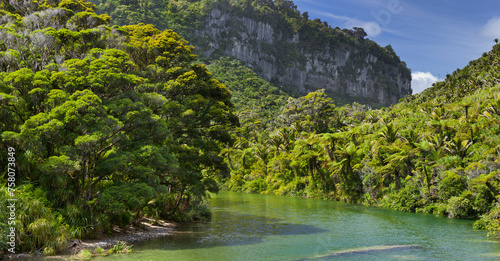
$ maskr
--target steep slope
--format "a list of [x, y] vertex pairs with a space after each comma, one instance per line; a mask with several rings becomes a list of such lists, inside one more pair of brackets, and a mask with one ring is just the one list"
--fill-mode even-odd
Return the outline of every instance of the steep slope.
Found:
[[225, 57], [214, 61], [206, 67], [212, 73], [213, 77], [225, 85], [232, 93], [232, 97], [231, 101], [235, 104], [235, 113], [238, 117], [240, 122], [240, 134], [248, 137], [255, 134], [259, 130], [275, 128], [276, 123], [276, 119], [290, 97], [291, 90], [285, 90], [272, 84], [267, 82], [246, 66], [242, 62], [231, 58]]
[[379, 46], [374, 42], [363, 38], [367, 35], [360, 27], [353, 30], [334, 28], [318, 19], [311, 21], [306, 13], [300, 13], [292, 1], [261, 1], [225, 0], [219, 1], [207, 0], [199, 1], [171, 0], [163, 2], [154, 1], [148, 6], [121, 0], [95, 0], [101, 10], [110, 13], [115, 22], [120, 23], [130, 20], [137, 22], [149, 21], [161, 26], [173, 29], [197, 47], [196, 52], [211, 60], [224, 56], [229, 56], [242, 60], [265, 80], [292, 87], [296, 91], [303, 94], [323, 88], [330, 96], [347, 103], [355, 101], [366, 103], [374, 103], [385, 106], [396, 103], [399, 99], [411, 93], [411, 74], [405, 63], [401, 61], [390, 46], [384, 48]]

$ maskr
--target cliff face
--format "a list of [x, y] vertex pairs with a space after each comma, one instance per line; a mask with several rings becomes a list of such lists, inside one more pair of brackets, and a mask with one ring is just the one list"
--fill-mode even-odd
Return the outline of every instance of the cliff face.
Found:
[[226, 12], [218, 8], [213, 8], [201, 23], [190, 42], [195, 45], [200, 53], [205, 57], [229, 56], [242, 60], [262, 77], [267, 80], [290, 86], [301, 93], [324, 89], [334, 95], [347, 96], [355, 100], [360, 99], [386, 105], [397, 103], [399, 99], [412, 93], [411, 86], [411, 77], [406, 68], [402, 69], [400, 65], [384, 62], [378, 56], [365, 49], [344, 44], [336, 44], [330, 41], [317, 47], [305, 36], [301, 36], [301, 31], [292, 34], [267, 22]]

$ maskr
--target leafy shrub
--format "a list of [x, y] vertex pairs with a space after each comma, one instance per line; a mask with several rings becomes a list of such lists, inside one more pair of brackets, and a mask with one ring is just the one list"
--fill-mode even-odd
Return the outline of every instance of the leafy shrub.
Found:
[[232, 174], [230, 179], [228, 182], [228, 187], [231, 191], [240, 192], [242, 191], [242, 186], [243, 186], [245, 182], [242, 176], [243, 175], [238, 174], [234, 173], [236, 174]]
[[63, 214], [66, 221], [70, 224], [70, 229], [71, 237], [80, 239], [91, 236], [92, 232], [91, 227], [92, 227], [90, 214], [85, 203], [80, 200], [74, 203], [69, 205], [64, 209]]
[[183, 216], [185, 216], [186, 221], [207, 221], [211, 220], [212, 216], [210, 209], [203, 201], [199, 200], [193, 200], [187, 208], [187, 213]]
[[500, 205], [498, 202], [490, 212], [486, 214], [481, 216], [481, 218], [474, 223], [474, 228], [479, 229], [484, 229], [488, 230], [488, 236], [491, 237], [496, 238], [500, 238]]
[[493, 202], [495, 202], [495, 197], [491, 190], [484, 184], [481, 184], [481, 185], [477, 187], [474, 196], [474, 210], [479, 214], [483, 214], [489, 211], [493, 206]]
[[131, 246], [126, 244], [125, 242], [117, 241], [116, 245], [115, 245], [108, 251], [111, 253], [128, 253], [132, 251], [131, 248]]
[[397, 210], [408, 212], [415, 212], [417, 208], [422, 207], [422, 197], [419, 191], [416, 187], [409, 183], [408, 185], [401, 189], [396, 195], [393, 200], [391, 207]]
[[143, 209], [149, 201], [153, 199], [155, 195], [155, 192], [153, 188], [143, 183], [125, 183], [112, 186], [104, 190], [97, 198], [97, 209], [107, 214], [110, 218], [110, 222], [123, 228], [129, 225], [132, 220], [137, 217], [138, 211]]
[[[67, 245], [69, 238], [69, 226], [63, 222], [62, 216], [48, 207], [47, 201], [42, 190], [38, 189], [34, 189], [32, 185], [26, 185], [18, 189], [15, 196], [18, 200], [16, 202], [16, 212], [17, 218], [15, 227], [18, 240], [16, 244], [20, 248], [17, 250], [29, 252], [41, 249], [45, 255], [52, 255], [63, 250]], [[1, 240], [0, 247], [2, 251], [8, 248], [6, 235], [10, 232], [10, 227], [6, 223], [8, 211], [1, 211], [0, 216], [1, 220], [0, 225]], [[6, 209], [8, 196], [6, 187], [0, 187], [0, 207]]]
[[101, 256], [105, 256], [106, 255], [106, 251], [102, 248], [101, 247], [97, 247], [94, 251], [99, 255]]
[[76, 256], [77, 258], [82, 259], [90, 259], [92, 256], [92, 254], [90, 250], [88, 249], [84, 249], [80, 250]]
[[258, 178], [254, 179], [249, 182], [245, 183], [245, 184], [243, 187], [245, 192], [254, 193], [259, 193], [265, 191], [267, 187], [267, 185], [264, 179], [262, 178]]
[[469, 219], [474, 218], [477, 216], [474, 210], [473, 201], [474, 203], [474, 197], [471, 191], [465, 191], [461, 196], [457, 196], [451, 197], [448, 202], [446, 210], [449, 214], [449, 217], [454, 218], [462, 218]]
[[446, 216], [447, 214], [446, 210], [446, 206], [445, 204], [441, 204], [437, 203], [439, 204], [430, 204], [425, 206], [425, 207], [417, 209], [416, 212], [419, 213], [423, 213], [432, 214], [438, 216]]
[[438, 186], [438, 196], [441, 200], [446, 201], [452, 197], [454, 196], [458, 196], [464, 191], [466, 187], [466, 180], [454, 172], [448, 172], [446, 177], [442, 179]]

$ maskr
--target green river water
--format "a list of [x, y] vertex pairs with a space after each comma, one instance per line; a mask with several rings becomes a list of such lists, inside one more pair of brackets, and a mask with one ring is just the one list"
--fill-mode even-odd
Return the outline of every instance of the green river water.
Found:
[[95, 260], [178, 260], [182, 261], [197, 260], [379, 260], [500, 260], [500, 241], [487, 239], [486, 232], [471, 229], [473, 221], [440, 218], [430, 215], [399, 212], [385, 209], [320, 200], [224, 192], [213, 195], [210, 204], [214, 215], [211, 223], [197, 223], [180, 226], [173, 236], [141, 243], [134, 246], [135, 253], [99, 258]]

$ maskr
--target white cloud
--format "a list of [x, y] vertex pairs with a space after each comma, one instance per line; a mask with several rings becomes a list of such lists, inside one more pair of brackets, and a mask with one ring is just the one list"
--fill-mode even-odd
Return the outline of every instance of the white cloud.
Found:
[[363, 28], [366, 33], [367, 33], [368, 37], [374, 37], [379, 35], [383, 31], [382, 30], [379, 24], [375, 22], [368, 22], [362, 21], [355, 19], [349, 19], [351, 20], [347, 21], [346, 26], [347, 28], [351, 28], [356, 27]]
[[494, 17], [491, 19], [482, 27], [481, 34], [486, 37], [493, 39], [494, 38], [499, 38], [500, 36], [500, 17]]
[[439, 80], [438, 78], [433, 75], [429, 72], [423, 72], [417, 71], [412, 73], [412, 80], [411, 85], [413, 90], [413, 94], [419, 93], [425, 89], [429, 87], [431, 87], [432, 83], [433, 83]]

